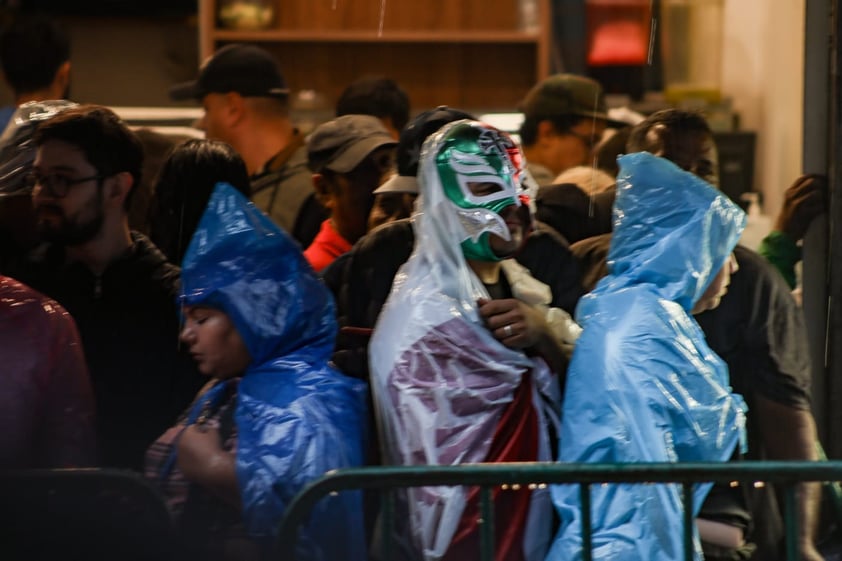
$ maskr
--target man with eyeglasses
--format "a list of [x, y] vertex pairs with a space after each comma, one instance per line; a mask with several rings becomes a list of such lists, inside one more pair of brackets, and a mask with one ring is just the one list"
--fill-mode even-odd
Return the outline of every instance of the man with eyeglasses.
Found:
[[33, 138], [36, 154], [27, 182], [32, 190], [32, 201], [39, 235], [43, 241], [17, 275], [24, 282], [60, 302], [77, 321], [94, 388], [100, 464], [111, 467], [140, 468], [146, 447], [175, 420], [202, 383], [189, 358], [178, 350], [179, 321], [175, 301], [179, 272], [146, 237], [129, 229], [128, 208], [140, 175], [143, 153], [140, 141], [111, 110], [98, 106], [81, 106], [67, 110], [40, 125]]
[[394, 173], [396, 142], [378, 118], [367, 115], [345, 115], [325, 123], [316, 128], [307, 141], [308, 165], [313, 174], [313, 183], [318, 201], [331, 213], [310, 246], [304, 251], [304, 255], [317, 272], [321, 272], [338, 257], [351, 249], [352, 245], [367, 233], [368, 219], [374, 200], [374, 191]]
[[592, 79], [570, 74], [558, 74], [549, 77], [533, 87], [522, 101], [519, 108], [524, 115], [524, 119], [519, 130], [522, 148], [527, 161], [529, 171], [539, 186], [550, 185], [560, 173], [575, 166], [592, 164], [593, 150], [607, 127], [625, 126], [608, 118], [607, 109], [601, 85]]

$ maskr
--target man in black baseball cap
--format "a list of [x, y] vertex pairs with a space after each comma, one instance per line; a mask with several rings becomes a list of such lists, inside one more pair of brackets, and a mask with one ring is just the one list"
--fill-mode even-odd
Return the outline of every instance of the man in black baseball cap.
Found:
[[524, 114], [524, 120], [519, 131], [521, 142], [530, 173], [540, 186], [552, 184], [557, 175], [569, 168], [581, 165], [590, 165], [594, 147], [600, 139], [606, 127], [622, 125], [609, 119], [602, 86], [592, 79], [571, 74], [555, 74], [536, 84], [528, 93], [519, 106], [520, 111]]
[[221, 48], [203, 63], [196, 80], [176, 85], [169, 92], [174, 100], [194, 99], [201, 102], [205, 111], [202, 122], [207, 138], [225, 141], [238, 152], [245, 162], [252, 180], [252, 201], [305, 248], [313, 241], [327, 212], [316, 200], [310, 172], [307, 167], [307, 153], [303, 136], [291, 123], [288, 100], [290, 91], [276, 59], [270, 52], [253, 45], [231, 44]]
[[207, 94], [235, 92], [245, 97], [276, 97], [285, 99], [290, 92], [277, 62], [268, 52], [257, 46], [241, 44], [232, 44], [221, 48], [202, 65], [198, 79], [173, 86], [170, 90], [170, 97], [175, 100], [185, 100], [189, 99], [202, 100]]

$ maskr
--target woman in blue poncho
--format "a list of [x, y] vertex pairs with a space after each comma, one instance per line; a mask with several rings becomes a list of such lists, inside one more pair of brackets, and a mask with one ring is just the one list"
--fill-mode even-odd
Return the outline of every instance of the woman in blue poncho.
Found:
[[[564, 462], [609, 463], [726, 461], [733, 455], [744, 429], [744, 402], [730, 391], [727, 367], [709, 348], [691, 314], [715, 307], [726, 289], [732, 266], [731, 253], [745, 225], [745, 214], [725, 196], [704, 181], [663, 158], [644, 152], [621, 156], [614, 216], [614, 230], [608, 257], [609, 274], [580, 303], [575, 314], [583, 328], [568, 371], [564, 397], [559, 459]], [[608, 561], [672, 561], [683, 558], [682, 502], [680, 485], [616, 485], [591, 487], [593, 558]], [[561, 485], [552, 487], [552, 497], [562, 523], [546, 561], [574, 561], [582, 558], [582, 520], [578, 486]], [[692, 509], [695, 516], [711, 484], [696, 485]], [[702, 558], [697, 544], [696, 559]]]
[[[306, 263], [297, 244], [229, 185], [218, 185], [188, 249], [183, 264], [181, 300], [184, 307], [184, 325], [181, 336], [202, 372], [212, 378], [179, 422], [152, 445], [147, 455], [147, 475], [159, 484], [180, 528], [190, 558], [253, 559], [270, 553], [273, 535], [290, 500], [304, 485], [332, 469], [362, 464], [366, 387], [360, 382], [343, 376], [327, 365], [336, 335], [333, 303], [328, 291]], [[364, 531], [359, 493], [347, 493], [321, 501], [300, 534], [298, 553], [300, 560], [365, 559]]]

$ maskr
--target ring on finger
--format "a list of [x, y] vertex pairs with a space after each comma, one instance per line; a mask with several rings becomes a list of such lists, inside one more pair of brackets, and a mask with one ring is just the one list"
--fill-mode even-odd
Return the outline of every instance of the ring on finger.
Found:
[[513, 329], [511, 324], [507, 324], [503, 329], [505, 337], [511, 337], [513, 333]]

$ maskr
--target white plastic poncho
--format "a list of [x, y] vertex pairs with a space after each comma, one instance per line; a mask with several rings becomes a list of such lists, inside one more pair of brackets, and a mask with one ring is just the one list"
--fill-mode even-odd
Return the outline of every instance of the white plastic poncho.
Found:
[[[745, 409], [741, 396], [731, 394], [726, 364], [709, 349], [690, 311], [729, 257], [745, 224], [745, 214], [725, 196], [700, 179], [665, 160], [644, 152], [621, 157], [614, 216], [615, 226], [608, 258], [609, 274], [578, 304], [577, 319], [583, 328], [569, 368], [563, 403], [559, 461], [597, 463], [728, 461], [744, 433]], [[592, 486], [593, 559], [625, 561], [673, 561], [683, 557], [683, 539], [681, 489], [678, 485], [616, 485]], [[569, 561], [582, 559], [581, 510], [578, 485], [552, 486], [552, 498], [561, 519], [561, 528], [546, 560]], [[693, 512], [695, 516], [711, 485], [703, 483], [694, 489]], [[696, 540], [696, 557], [702, 557]]]
[[[415, 251], [395, 277], [392, 291], [377, 324], [370, 346], [371, 381], [386, 463], [401, 465], [452, 465], [490, 461], [489, 452], [499, 424], [525, 377], [529, 377], [527, 404], [536, 414], [533, 460], [548, 459], [549, 441], [539, 391], [557, 408], [559, 399], [556, 380], [542, 359], [532, 359], [520, 351], [507, 348], [493, 337], [478, 315], [477, 300], [490, 298], [487, 290], [467, 264], [459, 244], [470, 234], [456, 213], [453, 202], [445, 196], [434, 159], [444, 132], [464, 121], [450, 124], [425, 142], [419, 171], [420, 195], [413, 218], [416, 235]], [[413, 549], [426, 560], [442, 559], [447, 553], [468, 504], [468, 490], [460, 487], [426, 487], [410, 489], [405, 497]], [[536, 490], [529, 499], [529, 530], [521, 542], [527, 561], [543, 559], [549, 540], [551, 513], [546, 492]], [[532, 304], [549, 301], [549, 289], [521, 271], [507, 272], [515, 295], [531, 295]]]

